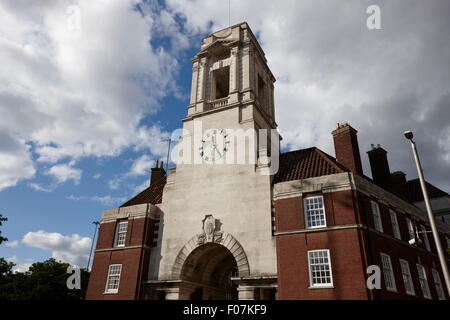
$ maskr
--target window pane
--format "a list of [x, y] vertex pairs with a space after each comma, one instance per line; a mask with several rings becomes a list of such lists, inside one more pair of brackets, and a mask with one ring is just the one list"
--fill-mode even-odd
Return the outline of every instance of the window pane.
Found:
[[419, 264], [416, 264], [419, 277], [419, 280], [421, 287], [423, 295], [426, 298], [431, 298], [431, 295], [429, 289], [428, 282], [426, 276], [425, 270], [423, 266]]
[[329, 261], [329, 250], [317, 250], [315, 251], [309, 251], [308, 254], [309, 263], [310, 271], [310, 276], [311, 286], [328, 286], [332, 285], [332, 281], [331, 268]]
[[117, 292], [119, 284], [121, 269], [122, 265], [110, 265], [109, 268], [108, 275], [107, 279], [106, 292], [113, 293]]
[[381, 257], [384, 277], [387, 290], [396, 291], [396, 287], [394, 275], [390, 258], [388, 255], [381, 253]]
[[380, 232], [383, 232], [383, 230], [381, 218], [379, 210], [378, 204], [372, 201], [371, 203], [375, 229]]
[[306, 227], [315, 227], [326, 226], [326, 221], [324, 208], [323, 201], [323, 196], [318, 196], [320, 197], [315, 197], [305, 198], [304, 205], [305, 209], [306, 223], [307, 223]]

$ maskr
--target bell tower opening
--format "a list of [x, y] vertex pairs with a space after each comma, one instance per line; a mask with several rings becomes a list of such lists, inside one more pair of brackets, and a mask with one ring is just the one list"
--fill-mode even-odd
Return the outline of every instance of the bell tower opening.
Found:
[[221, 245], [213, 243], [208, 243], [200, 246], [190, 253], [183, 265], [181, 273], [181, 279], [185, 281], [186, 285], [180, 290], [185, 291], [183, 295], [192, 300], [238, 300], [238, 295], [237, 286], [231, 281], [231, 277], [237, 274], [238, 270], [236, 260], [230, 251], [225, 247]]
[[260, 75], [258, 75], [258, 80], [257, 84], [258, 92], [258, 99], [262, 109], [266, 111], [267, 112], [266, 108], [265, 97], [266, 90], [266, 86], [264, 81]]
[[[201, 116], [211, 114], [212, 110], [228, 112], [230, 108], [238, 108], [240, 123], [254, 122], [258, 119], [260, 129], [276, 129], [274, 106], [274, 86], [275, 78], [268, 66], [266, 57], [256, 38], [247, 23], [243, 22], [216, 32], [205, 37], [200, 50], [191, 60], [193, 64], [191, 94], [187, 117], [182, 121], [188, 121]], [[229, 121], [226, 125], [230, 128], [236, 125], [234, 118], [228, 117]]]
[[212, 89], [211, 96], [213, 100], [221, 99], [227, 97], [229, 94], [230, 69], [230, 68], [227, 66], [213, 71], [212, 76]]

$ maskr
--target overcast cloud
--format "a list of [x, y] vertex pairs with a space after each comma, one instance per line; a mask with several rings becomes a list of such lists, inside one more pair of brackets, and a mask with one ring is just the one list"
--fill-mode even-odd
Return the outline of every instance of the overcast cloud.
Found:
[[[366, 175], [371, 175], [366, 152], [372, 143], [382, 145], [388, 152], [391, 171], [403, 170], [409, 179], [417, 177], [410, 147], [402, 134], [408, 128], [414, 132], [427, 179], [446, 191], [450, 190], [450, 3], [446, 0], [426, 1], [362, 1], [358, 0], [340, 1], [292, 1], [288, 0], [270, 1], [231, 1], [232, 24], [247, 20], [254, 33], [258, 35], [270, 67], [276, 78], [275, 89], [276, 116], [284, 145], [292, 149], [317, 146], [334, 156], [331, 132], [338, 122], [348, 122], [359, 131], [359, 142]], [[221, 5], [214, 1], [196, 0], [192, 1], [168, 0], [171, 8], [185, 16], [191, 29], [201, 29], [206, 27], [206, 21], [211, 18], [214, 23], [212, 30], [217, 30], [228, 25], [227, 4], [225, 0]], [[370, 30], [366, 28], [367, 8], [371, 3], [381, 7], [381, 30]]]
[[[149, 143], [159, 139], [162, 132], [157, 128], [150, 128], [140, 125], [140, 121], [145, 115], [153, 113], [162, 107], [157, 102], [169, 93], [180, 95], [175, 77], [179, 68], [176, 58], [178, 52], [186, 47], [185, 36], [177, 31], [177, 25], [161, 7], [149, 5], [143, 14], [134, 9], [135, 1], [27, 1], [8, 0], [0, 2], [0, 111], [0, 190], [14, 186], [21, 180], [33, 178], [38, 168], [52, 166], [43, 173], [54, 176], [56, 184], [71, 180], [78, 184], [83, 174], [75, 165], [83, 157], [119, 156], [124, 148], [134, 145], [147, 147]], [[74, 4], [80, 9], [80, 29], [70, 28], [67, 9]], [[172, 39], [171, 51], [167, 52], [161, 47], [152, 47], [149, 42], [153, 39], [155, 33], [160, 37], [165, 36]], [[153, 145], [153, 154], [158, 154], [158, 146]], [[35, 158], [30, 151], [31, 144], [34, 148]]]
[[[192, 45], [199, 48], [201, 43], [189, 44], [189, 35], [198, 32], [207, 33], [228, 26], [228, 1], [204, 0], [167, 0], [167, 8], [163, 8], [150, 1], [138, 12], [132, 8], [139, 1], [25, 1], [7, 0], [0, 3], [0, 109], [0, 190], [32, 177], [46, 164], [45, 172], [54, 176], [56, 183], [71, 181], [77, 184], [84, 175], [75, 165], [83, 157], [119, 156], [124, 148], [134, 145], [137, 151], [152, 145], [148, 141], [159, 141], [164, 128], [148, 128], [139, 123], [144, 115], [154, 113], [161, 108], [160, 99], [169, 94], [181, 96], [189, 93], [177, 86], [176, 75], [179, 70], [178, 53]], [[366, 153], [371, 142], [387, 148], [391, 171], [404, 170], [410, 179], [417, 177], [410, 148], [402, 133], [406, 129], [414, 130], [427, 179], [446, 191], [450, 190], [450, 2], [446, 0], [417, 1], [290, 1], [232, 0], [232, 23], [247, 21], [260, 40], [271, 69], [276, 77], [275, 92], [277, 120], [285, 147], [296, 149], [315, 145], [334, 156], [331, 133], [337, 122], [347, 121], [359, 131], [359, 140], [366, 174], [370, 175]], [[367, 30], [366, 25], [366, 8], [372, 4], [380, 5], [382, 30]], [[74, 4], [81, 8], [81, 30], [74, 32], [67, 29], [67, 7]], [[149, 166], [150, 160], [138, 157], [130, 172], [138, 174]], [[154, 46], [151, 41], [156, 37], [165, 38], [171, 43], [170, 50]], [[164, 154], [164, 145], [153, 146], [152, 154]], [[176, 15], [184, 19], [182, 28], [175, 20]], [[32, 157], [31, 146], [37, 156]]]

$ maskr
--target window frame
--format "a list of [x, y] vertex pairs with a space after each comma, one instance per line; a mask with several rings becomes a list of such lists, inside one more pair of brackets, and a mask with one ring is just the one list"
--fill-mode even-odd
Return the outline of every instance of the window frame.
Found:
[[[322, 228], [327, 227], [327, 223], [325, 207], [324, 199], [323, 195], [315, 195], [313, 196], [308, 196], [303, 198], [304, 213], [305, 225], [305, 229], [309, 229]], [[322, 205], [323, 217], [324, 223], [323, 225], [309, 226], [308, 218], [308, 214], [307, 201], [312, 199], [321, 199]], [[311, 209], [314, 210], [318, 210], [316, 209]]]
[[[380, 252], [382, 271], [383, 271], [383, 275], [385, 282], [386, 290], [393, 292], [398, 292], [397, 290], [394, 272], [391, 259], [389, 255], [384, 253]], [[388, 281], [387, 276], [391, 278], [392, 286], [388, 286]], [[388, 262], [388, 272], [386, 272], [385, 261]], [[385, 260], [382, 260], [384, 256]]]
[[[380, 209], [378, 203], [372, 200], [371, 201], [371, 207], [372, 215], [374, 223], [375, 230], [379, 232], [384, 232], [383, 226]], [[376, 215], [374, 211], [374, 210], [374, 206], [376, 209]], [[377, 225], [377, 220], [379, 223], [379, 225]]]
[[[405, 290], [406, 294], [413, 296], [415, 296], [416, 295], [413, 281], [411, 272], [408, 261], [400, 258], [399, 260], [402, 274], [403, 282], [404, 282]], [[406, 269], [408, 270], [404, 270], [403, 266], [406, 266]], [[408, 280], [407, 282], [405, 279], [405, 275]], [[410, 290], [408, 290], [408, 286], [412, 289]]]
[[408, 230], [408, 234], [410, 238], [408, 241], [416, 238], [416, 235], [414, 231], [414, 227], [412, 219], [408, 217], [406, 217], [407, 228]]
[[[309, 282], [310, 285], [309, 288], [334, 288], [333, 276], [332, 269], [330, 251], [329, 249], [318, 249], [314, 250], [308, 250], [307, 253], [308, 268]], [[330, 283], [322, 283], [318, 284], [318, 283], [313, 284], [313, 278], [311, 264], [310, 254], [316, 252], [326, 252], [327, 257], [328, 261], [327, 266], [328, 264], [329, 271], [330, 277], [329, 275], [330, 281]], [[313, 266], [316, 265], [325, 265], [325, 263], [323, 264], [313, 264]]]
[[[116, 229], [114, 243], [114, 247], [125, 247], [126, 243], [127, 234], [128, 230], [128, 220], [120, 220], [117, 222]], [[124, 235], [123, 243], [120, 243], [119, 245], [119, 238], [121, 234], [125, 234]], [[122, 224], [126, 224], [126, 228], [125, 231], [121, 231], [121, 225], [124, 225]]]
[[446, 300], [442, 282], [440, 278], [439, 272], [435, 268], [431, 268], [433, 279], [435, 285], [436, 291], [438, 295], [439, 300]]
[[394, 210], [390, 209], [389, 210], [390, 218], [392, 226], [393, 234], [393, 236], [397, 239], [401, 240], [401, 235], [397, 217], [397, 214]]
[[430, 252], [431, 252], [431, 247], [428, 236], [426, 232], [426, 227], [423, 223], [421, 226], [421, 230], [423, 235], [423, 242], [424, 240], [425, 249]]
[[[122, 268], [122, 264], [110, 264], [108, 267], [108, 271], [105, 288], [104, 294], [117, 294], [119, 289], [121, 274]], [[117, 288], [111, 289], [108, 288], [112, 276], [117, 277], [118, 277], [117, 284]], [[120, 266], [119, 270], [118, 275], [114, 274], [114, 275], [111, 274], [112, 270], [111, 269], [116, 266]]]
[[[416, 263], [417, 270], [418, 274], [418, 277], [420, 285], [422, 292], [423, 297], [427, 299], [432, 299], [431, 294], [431, 293], [427, 277], [425, 267], [422, 265], [418, 263]], [[421, 272], [419, 271], [419, 267], [420, 268], [424, 277], [425, 278], [421, 278]], [[425, 292], [424, 287], [424, 283], [426, 286], [426, 291], [428, 292]], [[424, 280], [424, 282], [421, 281]]]

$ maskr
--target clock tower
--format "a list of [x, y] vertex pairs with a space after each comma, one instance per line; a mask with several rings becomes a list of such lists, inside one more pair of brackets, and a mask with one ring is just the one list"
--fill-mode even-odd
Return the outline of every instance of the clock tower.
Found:
[[277, 267], [272, 212], [272, 175], [269, 169], [270, 159], [279, 156], [279, 137], [276, 133], [274, 105], [274, 77], [269, 68], [263, 51], [246, 22], [216, 32], [204, 38], [200, 51], [191, 60], [193, 64], [191, 95], [186, 117], [182, 119], [183, 132], [179, 142], [179, 154], [176, 168], [171, 169], [164, 189], [162, 202], [159, 206], [159, 228], [157, 246], [152, 250], [147, 285], [147, 298], [154, 298], [163, 296], [167, 299], [261, 299], [276, 296], [277, 280]]

